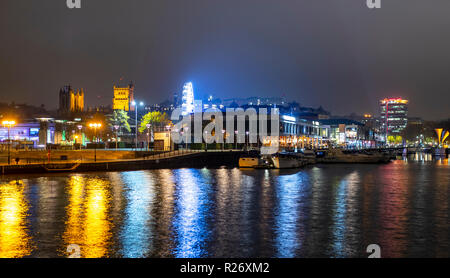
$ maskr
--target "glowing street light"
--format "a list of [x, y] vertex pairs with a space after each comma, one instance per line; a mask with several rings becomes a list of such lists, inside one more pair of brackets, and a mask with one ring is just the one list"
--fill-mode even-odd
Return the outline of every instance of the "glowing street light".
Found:
[[118, 148], [118, 131], [120, 127], [119, 125], [114, 125], [114, 127], [116, 135], [116, 152]]
[[[138, 138], [138, 106], [136, 101], [133, 101], [131, 105], [135, 107], [135, 146], [137, 152]], [[144, 102], [143, 104], [142, 100], [139, 104], [140, 106], [144, 106]]]
[[[102, 124], [100, 123], [93, 123], [89, 124], [89, 127], [94, 129], [95, 131], [95, 135], [96, 141], [98, 141], [97, 138], [97, 129], [101, 128], [102, 126]], [[95, 142], [94, 149], [94, 160], [96, 163], [96, 156], [97, 142]]]
[[245, 133], [247, 138], [246, 139], [246, 148], [248, 152], [249, 144], [249, 131], [246, 131]]
[[10, 137], [10, 130], [16, 123], [15, 121], [11, 120], [7, 120], [2, 122], [3, 125], [8, 128], [8, 165], [12, 164], [11, 163], [10, 148], [11, 144]]
[[207, 153], [208, 149], [207, 136], [208, 132], [206, 131], [204, 131], [205, 135], [205, 150]]
[[184, 127], [183, 130], [185, 131], [186, 137], [186, 143], [185, 141], [186, 147], [186, 151], [188, 148], [188, 136], [190, 135], [188, 131], [189, 131], [189, 127]]
[[225, 135], [226, 130], [222, 130], [222, 141], [223, 139], [222, 147], [222, 151], [224, 151], [225, 139], [226, 133]]
[[149, 149], [149, 142], [150, 142], [149, 138], [150, 134], [150, 130], [151, 124], [146, 124], [147, 132], [147, 146], [146, 150], [148, 151]]
[[79, 131], [80, 135], [80, 152], [82, 149], [83, 137], [82, 130], [83, 126], [82, 125], [78, 125], [77, 127]]

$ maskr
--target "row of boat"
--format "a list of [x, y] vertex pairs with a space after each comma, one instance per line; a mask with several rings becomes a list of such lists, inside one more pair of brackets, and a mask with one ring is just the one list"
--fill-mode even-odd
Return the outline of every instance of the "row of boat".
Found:
[[349, 151], [338, 149], [328, 149], [314, 152], [315, 151], [308, 150], [300, 152], [279, 152], [272, 155], [262, 155], [255, 152], [242, 156], [239, 161], [239, 168], [266, 168], [285, 169], [302, 167], [309, 164], [320, 163], [387, 163], [393, 158], [389, 153], [381, 152], [353, 151]]

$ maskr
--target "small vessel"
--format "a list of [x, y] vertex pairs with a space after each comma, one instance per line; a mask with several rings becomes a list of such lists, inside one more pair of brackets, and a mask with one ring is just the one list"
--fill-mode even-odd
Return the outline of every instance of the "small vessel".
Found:
[[242, 168], [256, 168], [256, 167], [264, 165], [263, 160], [257, 157], [241, 157], [239, 160], [239, 167]]
[[290, 169], [299, 168], [305, 166], [305, 165], [314, 163], [316, 161], [315, 154], [312, 150], [311, 153], [304, 154], [303, 152], [288, 152], [282, 151], [274, 154], [268, 155], [261, 155], [257, 153], [248, 154], [240, 158], [239, 163], [240, 168], [267, 169]]
[[303, 166], [306, 164], [304, 159], [302, 155], [298, 153], [285, 153], [281, 152], [283, 153], [278, 153], [273, 155], [269, 158], [272, 163], [273, 167], [276, 169], [285, 169], [298, 168]]
[[361, 151], [357, 152], [353, 151], [346, 151], [338, 149], [330, 149], [330, 150], [323, 152], [323, 156], [317, 158], [317, 162], [322, 163], [386, 163], [390, 161], [391, 157], [387, 154], [379, 152], [377, 153], [367, 152]]
[[240, 157], [239, 162], [239, 167], [242, 168], [256, 168], [261, 167], [265, 165], [265, 162], [257, 152], [249, 152], [249, 153]]
[[79, 167], [81, 163], [75, 163], [73, 164], [49, 164], [43, 165], [43, 168], [48, 172], [70, 172], [75, 170]]

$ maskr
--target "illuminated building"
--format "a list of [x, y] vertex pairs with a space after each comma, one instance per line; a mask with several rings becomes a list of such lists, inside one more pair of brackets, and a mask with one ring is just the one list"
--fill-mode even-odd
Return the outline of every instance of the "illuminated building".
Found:
[[371, 126], [358, 121], [347, 119], [327, 119], [323, 120], [320, 120], [320, 123], [323, 128], [328, 128], [329, 132], [329, 141], [331, 145], [336, 146], [351, 148], [371, 148], [376, 147], [378, 143], [376, 130], [372, 129]]
[[280, 135], [279, 139], [280, 147], [290, 149], [303, 148], [301, 149], [307, 148], [311, 149], [320, 147], [326, 144], [329, 132], [328, 128], [322, 125], [317, 121], [313, 121], [292, 116], [286, 115], [281, 115], [280, 120]]
[[65, 115], [71, 114], [72, 113], [83, 112], [84, 110], [84, 94], [83, 89], [77, 90], [76, 92], [72, 89], [70, 85], [68, 86], [64, 86], [64, 87], [60, 89], [59, 96], [59, 110], [60, 114]]
[[400, 98], [387, 98], [380, 101], [380, 110], [381, 128], [385, 134], [386, 138], [391, 135], [397, 135], [407, 126], [408, 120], [407, 116], [408, 114], [408, 100]]
[[160, 131], [154, 133], [154, 149], [160, 151], [170, 151], [172, 148], [173, 150], [173, 143], [171, 139], [171, 132], [169, 131]]
[[[48, 121], [51, 119], [46, 120], [42, 119], [38, 119], [39, 122], [20, 123], [10, 128], [10, 137], [12, 141], [13, 146], [18, 148], [31, 147], [44, 146], [49, 143], [54, 143], [55, 137], [55, 127], [54, 123]], [[1, 126], [0, 129], [0, 139], [3, 148], [4, 141], [5, 143], [8, 139], [8, 128]]]
[[186, 115], [194, 113], [194, 97], [193, 84], [190, 82], [184, 84], [183, 88], [182, 97], [182, 115]]
[[118, 87], [114, 86], [114, 88], [113, 109], [116, 110], [134, 111], [134, 108], [132, 104], [134, 100], [134, 86], [131, 82], [127, 87]]

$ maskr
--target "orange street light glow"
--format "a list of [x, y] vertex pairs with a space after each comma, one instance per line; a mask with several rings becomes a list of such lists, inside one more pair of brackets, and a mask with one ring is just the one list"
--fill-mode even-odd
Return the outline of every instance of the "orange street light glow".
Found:
[[11, 121], [5, 120], [7, 121], [4, 121], [1, 123], [5, 126], [10, 126], [10, 127], [15, 125], [17, 123], [15, 121]]
[[103, 125], [99, 123], [92, 123], [88, 125], [90, 126], [88, 127], [95, 128], [99, 128]]

